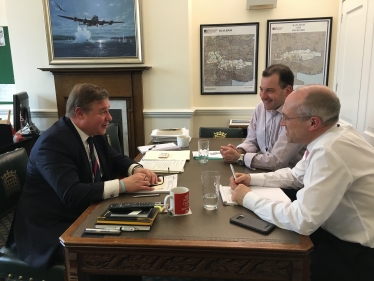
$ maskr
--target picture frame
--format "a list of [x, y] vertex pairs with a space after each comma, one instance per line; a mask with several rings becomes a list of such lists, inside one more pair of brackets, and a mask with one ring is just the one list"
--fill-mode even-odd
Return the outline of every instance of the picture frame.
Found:
[[215, 24], [204, 25], [200, 25], [200, 36], [201, 90], [201, 95], [236, 94], [257, 94], [257, 88], [258, 50], [258, 44], [259, 22], [251, 23]]
[[143, 63], [142, 49], [141, 30], [140, 7], [139, 0], [115, 0], [111, 1], [99, 0], [86, 1], [72, 0], [43, 0], [44, 15], [48, 50], [49, 64], [53, 65], [68, 64], [130, 64]]
[[307, 84], [315, 84], [328, 85], [329, 65], [331, 41], [332, 17], [321, 17], [319, 18], [307, 18], [293, 19], [271, 20], [267, 20], [267, 43], [266, 66], [278, 63], [286, 65], [293, 71], [295, 79], [294, 85], [294, 89]]

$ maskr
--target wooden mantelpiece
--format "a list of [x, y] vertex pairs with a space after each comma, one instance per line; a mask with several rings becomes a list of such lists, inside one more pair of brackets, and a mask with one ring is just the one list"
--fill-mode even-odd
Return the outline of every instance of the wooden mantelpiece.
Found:
[[145, 144], [144, 129], [143, 104], [143, 94], [142, 75], [143, 71], [152, 68], [148, 66], [133, 66], [129, 67], [88, 67], [66, 68], [37, 68], [43, 71], [48, 71], [52, 72], [54, 76], [56, 95], [58, 114], [59, 118], [65, 115], [67, 98], [74, 85], [80, 83], [91, 83], [108, 90], [111, 99], [116, 100], [126, 100], [126, 109], [128, 128], [129, 157], [134, 158], [138, 153], [137, 147]]

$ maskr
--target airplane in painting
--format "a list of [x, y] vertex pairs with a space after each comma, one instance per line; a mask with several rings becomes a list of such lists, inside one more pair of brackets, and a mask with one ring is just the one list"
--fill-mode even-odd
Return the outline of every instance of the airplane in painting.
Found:
[[65, 12], [66, 12], [58, 3], [54, 1], [55, 5], [61, 10]]
[[124, 22], [109, 20], [111, 21], [99, 20], [99, 19], [97, 15], [95, 15], [91, 18], [93, 19], [83, 19], [75, 17], [70, 17], [61, 15], [57, 15], [60, 17], [75, 21], [75, 22], [78, 21], [80, 25], [94, 26], [98, 27], [100, 25], [111, 25], [114, 23], [122, 23]]

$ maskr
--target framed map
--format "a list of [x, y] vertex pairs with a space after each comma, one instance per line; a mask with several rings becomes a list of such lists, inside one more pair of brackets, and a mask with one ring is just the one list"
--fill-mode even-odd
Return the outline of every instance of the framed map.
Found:
[[114, 0], [110, 1], [102, 0], [81, 1], [77, 0], [43, 0], [45, 24], [48, 48], [49, 64], [85, 64], [142, 63], [142, 55], [140, 17], [140, 11], [139, 0]]
[[267, 20], [267, 44], [266, 67], [275, 64], [283, 64], [288, 66], [293, 71], [295, 78], [294, 89], [303, 85], [312, 84], [320, 84], [328, 86], [329, 62], [331, 39], [332, 17], [324, 18], [309, 18], [299, 19], [277, 20]]
[[239, 24], [200, 25], [200, 32], [201, 58], [201, 95], [228, 94], [256, 94], [257, 86], [258, 37], [259, 23], [242, 23]]

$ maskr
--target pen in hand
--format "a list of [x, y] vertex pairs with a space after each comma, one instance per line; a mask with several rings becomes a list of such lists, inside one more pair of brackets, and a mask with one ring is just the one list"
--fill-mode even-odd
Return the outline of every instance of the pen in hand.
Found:
[[232, 165], [233, 164], [230, 164], [230, 168], [234, 179], [236, 180], [237, 179], [235, 173], [234, 169]]

